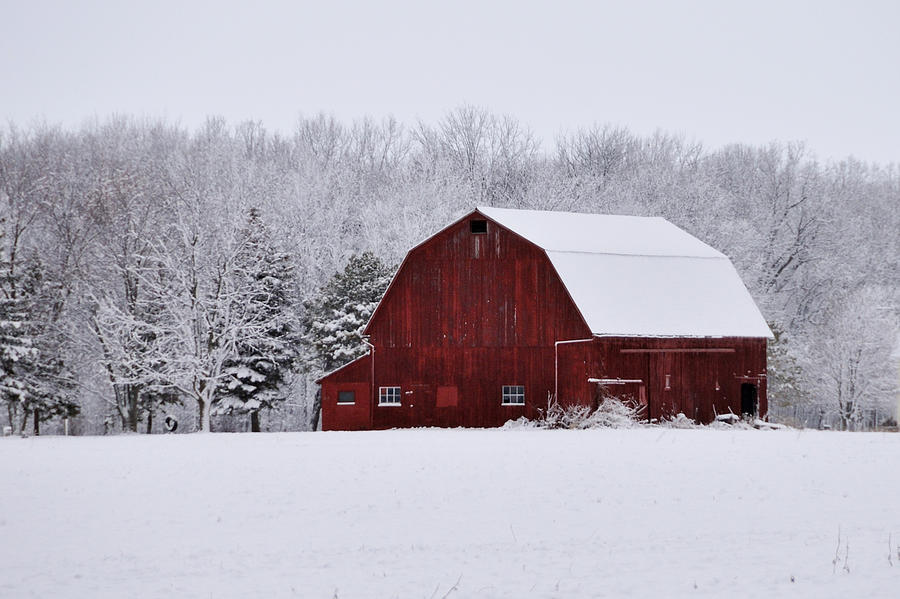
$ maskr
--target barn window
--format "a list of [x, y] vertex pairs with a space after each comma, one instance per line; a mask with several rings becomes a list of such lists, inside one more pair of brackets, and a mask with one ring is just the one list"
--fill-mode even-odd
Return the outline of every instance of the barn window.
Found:
[[355, 391], [338, 391], [337, 405], [350, 405], [355, 404]]
[[502, 405], [524, 405], [525, 401], [525, 393], [524, 386], [518, 385], [504, 385], [502, 388]]
[[470, 232], [474, 234], [487, 234], [487, 220], [470, 220]]
[[392, 386], [390, 387], [379, 387], [379, 406], [397, 406], [401, 405], [401, 388], [398, 386]]

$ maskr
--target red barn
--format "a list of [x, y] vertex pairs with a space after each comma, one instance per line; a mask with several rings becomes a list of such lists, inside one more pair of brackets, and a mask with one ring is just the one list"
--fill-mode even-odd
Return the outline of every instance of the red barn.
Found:
[[348, 430], [430, 426], [494, 427], [521, 416], [536, 418], [554, 394], [562, 405], [597, 404], [600, 386], [616, 395], [629, 395], [646, 405], [649, 419], [682, 413], [702, 423], [726, 412], [766, 415], [766, 344], [771, 332], [728, 258], [662, 218], [599, 215], [487, 208], [479, 208], [410, 250], [365, 329], [371, 346], [368, 354], [321, 378], [323, 430]]

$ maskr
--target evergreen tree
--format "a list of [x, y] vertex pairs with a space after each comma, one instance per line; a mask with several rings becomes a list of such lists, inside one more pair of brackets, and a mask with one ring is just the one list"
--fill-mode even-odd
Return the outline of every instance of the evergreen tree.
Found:
[[371, 252], [360, 254], [351, 256], [344, 270], [335, 274], [322, 288], [317, 296], [304, 304], [306, 310], [304, 321], [306, 333], [304, 340], [311, 353], [309, 365], [322, 372], [331, 371], [367, 353], [362, 332], [390, 282], [393, 271]]
[[36, 256], [26, 260], [22, 281], [22, 291], [27, 300], [34, 348], [36, 352], [35, 359], [28, 362], [24, 378], [28, 381], [29, 393], [24, 404], [25, 413], [33, 416], [33, 433], [39, 434], [39, 423], [58, 416], [64, 418], [78, 415], [80, 408], [76, 401], [75, 377], [70, 368], [67, 359], [67, 339], [60, 322], [63, 310], [65, 292], [59, 284], [49, 278], [42, 262]]
[[242, 231], [232, 270], [235, 287], [243, 290], [244, 305], [235, 308], [249, 310], [247, 320], [261, 328], [260, 333], [237, 340], [236, 356], [226, 362], [225, 373], [229, 376], [218, 392], [215, 411], [219, 413], [241, 412], [250, 414], [252, 432], [259, 432], [259, 410], [271, 408], [284, 399], [283, 386], [289, 372], [297, 361], [299, 340], [291, 290], [294, 275], [290, 255], [279, 250], [272, 241], [272, 237], [258, 210], [254, 208], [249, 211], [248, 223]]
[[3, 259], [0, 286], [0, 368], [0, 392], [6, 404], [10, 425], [24, 433], [29, 416], [33, 418], [33, 433], [39, 434], [39, 423], [57, 416], [67, 417], [77, 415], [79, 407], [75, 400], [75, 383], [65, 359], [65, 339], [58, 322], [62, 307], [61, 293], [57, 286], [46, 280], [41, 262], [36, 257], [23, 261], [24, 268], [18, 270], [12, 261]]
[[26, 413], [25, 404], [31, 392], [27, 374], [39, 354], [34, 346], [28, 312], [28, 303], [22, 292], [20, 278], [4, 249], [0, 261], [0, 396], [6, 405], [9, 422], [13, 430], [24, 430]]
[[[304, 304], [305, 310], [303, 325], [305, 333], [303, 340], [308, 352], [306, 363], [307, 369], [317, 373], [329, 372], [365, 354], [367, 350], [363, 340], [363, 330], [389, 285], [394, 269], [387, 267], [374, 253], [366, 252], [360, 255], [352, 255], [343, 271], [336, 273], [320, 290], [317, 296]], [[316, 430], [322, 397], [317, 393], [312, 416], [311, 429]]]

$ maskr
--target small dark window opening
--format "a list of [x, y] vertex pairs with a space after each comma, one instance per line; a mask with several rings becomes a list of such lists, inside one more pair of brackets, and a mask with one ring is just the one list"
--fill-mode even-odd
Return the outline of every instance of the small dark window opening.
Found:
[[487, 234], [487, 220], [470, 220], [470, 232], [473, 234]]
[[339, 391], [338, 395], [337, 404], [355, 404], [355, 391]]

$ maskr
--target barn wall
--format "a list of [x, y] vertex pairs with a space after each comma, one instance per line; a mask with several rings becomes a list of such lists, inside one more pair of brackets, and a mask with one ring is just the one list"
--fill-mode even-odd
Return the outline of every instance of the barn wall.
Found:
[[[537, 417], [537, 409], [546, 407], [548, 395], [552, 390], [552, 352], [542, 348], [466, 348], [450, 352], [440, 348], [407, 349], [400, 348], [381, 351], [377, 368], [377, 386], [401, 386], [403, 394], [402, 407], [376, 406], [373, 419], [375, 429], [410, 426], [472, 426], [485, 427], [500, 426], [508, 420], [525, 416], [531, 418]], [[501, 405], [502, 385], [521, 385], [525, 387], [526, 406]], [[438, 405], [439, 388], [455, 389], [456, 405]]]
[[[322, 430], [366, 430], [372, 428], [372, 409], [373, 403], [370, 383], [371, 375], [371, 356], [365, 356], [324, 377], [320, 382], [322, 394]], [[338, 405], [338, 395], [340, 391], [354, 391], [356, 402], [352, 405]]]
[[[711, 422], [716, 415], [730, 412], [741, 414], [741, 383], [757, 385], [759, 415], [767, 414], [766, 381], [766, 340], [753, 338], [636, 338], [600, 337], [590, 344], [560, 347], [560, 401], [587, 404], [596, 402], [596, 386], [587, 382], [587, 378], [607, 378], [638, 379], [644, 381], [650, 419], [670, 416], [680, 412], [700, 422]], [[639, 396], [640, 384], [607, 387], [611, 394]], [[669, 386], [666, 390], [667, 374]]]

